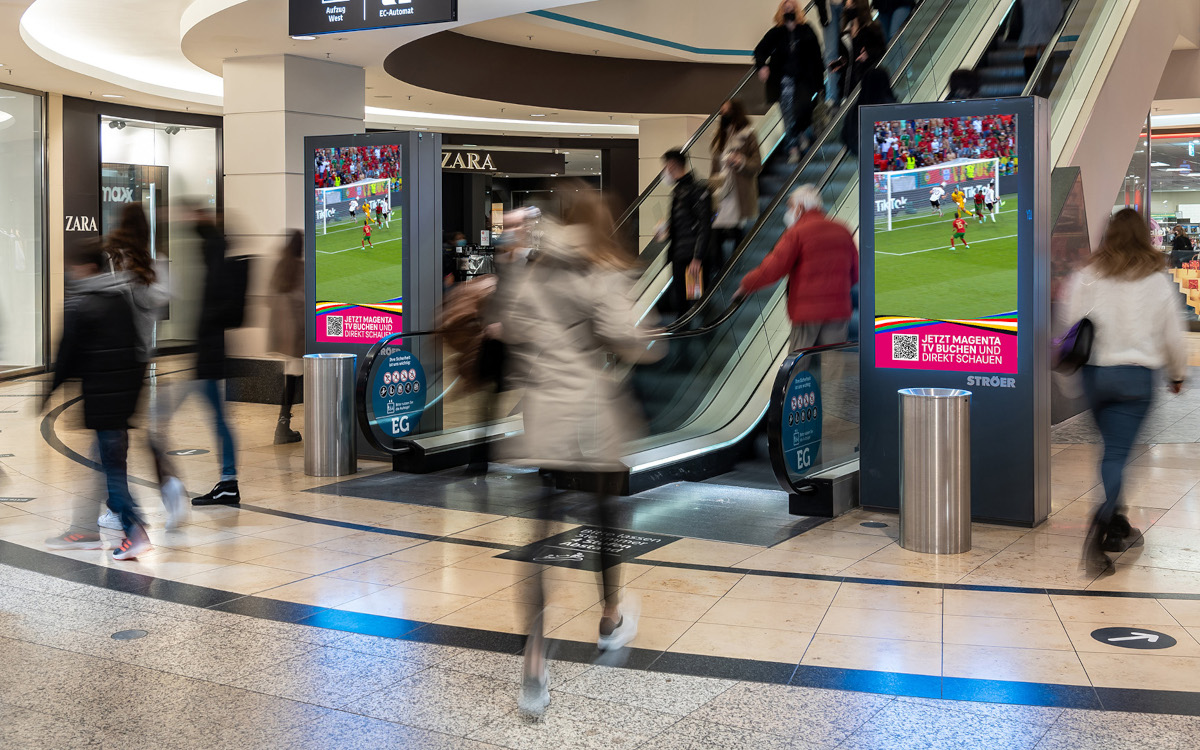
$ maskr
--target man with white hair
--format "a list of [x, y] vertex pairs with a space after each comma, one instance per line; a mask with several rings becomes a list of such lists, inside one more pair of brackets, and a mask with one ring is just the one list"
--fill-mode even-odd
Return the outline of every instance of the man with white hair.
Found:
[[743, 296], [768, 286], [784, 278], [788, 278], [788, 315], [792, 323], [791, 350], [845, 342], [848, 336], [850, 319], [853, 313], [851, 289], [858, 281], [858, 251], [851, 233], [844, 225], [825, 217], [820, 194], [814, 185], [802, 185], [790, 195], [785, 221], [787, 228], [770, 254], [741, 280], [737, 296]]

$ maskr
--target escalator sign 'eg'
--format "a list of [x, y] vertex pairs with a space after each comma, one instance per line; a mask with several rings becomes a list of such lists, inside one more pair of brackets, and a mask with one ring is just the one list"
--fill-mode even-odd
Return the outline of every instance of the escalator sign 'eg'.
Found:
[[370, 379], [372, 386], [370, 423], [392, 439], [407, 436], [414, 431], [426, 407], [427, 396], [423, 369], [414, 355], [408, 351], [399, 350], [385, 356], [376, 357]]
[[811, 372], [801, 370], [791, 381], [784, 403], [785, 413], [781, 421], [782, 445], [789, 470], [804, 474], [817, 463], [822, 439], [822, 422], [820, 393], [817, 381]]

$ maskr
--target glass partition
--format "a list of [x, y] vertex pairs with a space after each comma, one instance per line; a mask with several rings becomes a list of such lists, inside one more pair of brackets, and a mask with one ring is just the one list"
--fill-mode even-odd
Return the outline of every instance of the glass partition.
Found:
[[4, 178], [0, 185], [0, 376], [29, 368], [43, 367], [46, 363], [45, 289], [44, 168], [43, 98], [39, 95], [0, 88], [0, 163], [3, 167]]

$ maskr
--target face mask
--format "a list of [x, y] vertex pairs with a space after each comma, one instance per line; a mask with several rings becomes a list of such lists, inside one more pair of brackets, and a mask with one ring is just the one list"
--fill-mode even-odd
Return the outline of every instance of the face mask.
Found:
[[461, 239], [456, 241], [456, 246], [459, 247], [464, 247], [467, 245], [467, 241], [465, 239]]
[[676, 179], [668, 172], [665, 169], [662, 173], [661, 178], [662, 184], [668, 187], [673, 187], [676, 183]]
[[783, 19], [785, 23], [795, 23], [797, 18], [796, 12], [792, 11], [788, 11], [783, 14]]
[[786, 211], [784, 216], [785, 226], [789, 228], [794, 225], [798, 217], [794, 208], [790, 207]]

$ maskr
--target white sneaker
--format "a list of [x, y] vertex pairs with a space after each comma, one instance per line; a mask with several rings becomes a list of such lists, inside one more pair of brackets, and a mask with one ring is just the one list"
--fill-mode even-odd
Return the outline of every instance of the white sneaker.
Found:
[[599, 651], [614, 651], [625, 646], [634, 640], [637, 634], [638, 624], [638, 615], [636, 611], [626, 610], [621, 612], [621, 619], [615, 629], [607, 635], [600, 633], [597, 644]]
[[97, 521], [98, 525], [102, 528], [119, 531], [124, 530], [119, 516], [111, 511], [107, 511], [100, 516]]
[[133, 536], [123, 540], [119, 548], [113, 552], [113, 559], [119, 561], [123, 561], [136, 559], [140, 555], [148, 552], [153, 549], [152, 545], [145, 531], [140, 528], [136, 528]]
[[188, 507], [186, 491], [181, 481], [176, 477], [170, 477], [162, 484], [161, 491], [163, 503], [168, 517], [165, 526], [167, 530], [176, 529], [186, 521], [188, 511]]
[[543, 716], [551, 700], [548, 688], [548, 671], [544, 669], [540, 679], [528, 676], [524, 677], [518, 697], [518, 709], [520, 714], [528, 720], [539, 721]]

